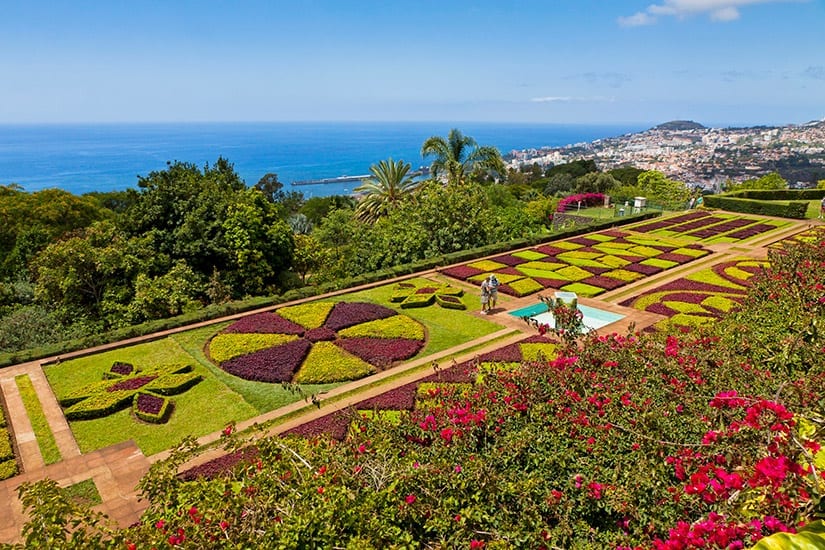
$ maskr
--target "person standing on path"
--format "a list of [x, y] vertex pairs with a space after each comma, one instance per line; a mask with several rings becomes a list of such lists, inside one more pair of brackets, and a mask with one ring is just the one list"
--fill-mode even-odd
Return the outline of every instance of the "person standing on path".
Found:
[[495, 274], [491, 274], [488, 279], [489, 281], [490, 293], [489, 306], [488, 311], [492, 311], [496, 307], [498, 295], [499, 282]]
[[819, 219], [825, 219], [825, 196], [821, 199], [820, 204], [820, 212], [818, 218]]
[[489, 282], [489, 278], [484, 280], [481, 284], [481, 303], [482, 309], [481, 313], [485, 315], [489, 313], [491, 291]]

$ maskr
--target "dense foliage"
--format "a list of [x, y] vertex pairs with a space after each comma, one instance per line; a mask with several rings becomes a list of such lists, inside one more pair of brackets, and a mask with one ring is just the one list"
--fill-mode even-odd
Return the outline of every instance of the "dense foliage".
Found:
[[[427, 386], [426, 398], [394, 415], [353, 416], [350, 432], [341, 440], [314, 437], [262, 438], [231, 472], [212, 478], [178, 476], [178, 467], [189, 455], [191, 445], [184, 445], [166, 462], [156, 464], [141, 486], [151, 505], [140, 525], [121, 531], [105, 532], [114, 547], [238, 547], [453, 548], [744, 548], [772, 533], [792, 530], [821, 514], [822, 396], [825, 391], [825, 285], [825, 240], [772, 251], [769, 269], [754, 276], [748, 300], [735, 312], [703, 330], [671, 334], [594, 335], [556, 346], [554, 358], [538, 356], [512, 364], [517, 356], [489, 354], [483, 361], [495, 361], [471, 387], [466, 377], [445, 376], [441, 383], [462, 382], [455, 392]], [[58, 532], [53, 526], [75, 511], [41, 504], [60, 497], [46, 485], [37, 485], [26, 494], [36, 522], [46, 518], [43, 530], [80, 547], [98, 533], [87, 516], [84, 530]], [[36, 544], [42, 530], [27, 529], [26, 534]]]

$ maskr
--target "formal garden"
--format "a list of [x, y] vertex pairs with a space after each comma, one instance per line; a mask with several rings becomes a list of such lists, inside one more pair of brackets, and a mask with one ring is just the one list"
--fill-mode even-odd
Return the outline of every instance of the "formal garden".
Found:
[[[133, 438], [146, 455], [173, 448], [170, 458], [156, 463], [139, 488], [150, 505], [139, 525], [115, 530], [73, 504], [61, 509], [65, 517], [81, 517], [83, 528], [66, 537], [79, 549], [86, 544], [113, 547], [236, 547], [252, 544], [275, 548], [315, 547], [600, 548], [746, 548], [773, 534], [815, 527], [821, 513], [822, 417], [825, 281], [823, 231], [811, 229], [774, 242], [767, 260], [736, 254], [740, 247], [716, 257], [714, 246], [770, 240], [770, 233], [788, 224], [760, 217], [701, 212], [561, 240], [358, 291], [292, 304], [150, 342], [49, 365], [44, 369], [83, 452]], [[429, 370], [428, 358], [502, 330], [495, 317], [479, 317], [476, 285], [495, 272], [507, 306], [559, 289], [590, 297], [609, 293], [616, 305], [656, 314], [663, 320], [642, 331], [589, 333], [580, 337], [524, 326], [522, 339], [456, 362], [446, 355], [425, 375], [358, 401], [343, 410], [319, 414], [273, 438], [233, 433], [236, 423], [331, 390], [417, 360]], [[193, 436], [221, 432], [226, 451], [218, 458], [193, 467], [185, 465], [199, 453]], [[27, 504], [35, 515], [45, 513], [35, 502], [66, 502], [47, 484], [32, 489]]]
[[67, 361], [44, 368], [83, 453], [133, 438], [147, 456], [171, 448], [185, 436], [209, 434], [226, 426], [326, 392], [346, 382], [363, 378], [412, 358], [423, 358], [499, 330], [501, 326], [468, 313], [476, 308], [477, 296], [466, 295], [458, 288], [436, 279], [413, 278], [401, 284], [387, 284], [329, 299], [316, 300], [180, 333], [155, 341]]

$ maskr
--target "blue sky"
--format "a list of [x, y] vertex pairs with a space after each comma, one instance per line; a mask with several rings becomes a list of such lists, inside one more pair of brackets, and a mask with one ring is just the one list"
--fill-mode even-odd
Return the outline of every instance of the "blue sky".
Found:
[[380, 120], [484, 121], [571, 123], [644, 123], [686, 118], [717, 125], [797, 123], [825, 117], [825, 10], [822, 0], [394, 0], [82, 1], [0, 0], [0, 123], [85, 122]]

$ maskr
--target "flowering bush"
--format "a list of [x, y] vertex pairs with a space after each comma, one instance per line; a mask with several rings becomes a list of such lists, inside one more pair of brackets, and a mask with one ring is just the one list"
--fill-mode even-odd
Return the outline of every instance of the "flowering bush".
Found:
[[583, 193], [581, 194], [576, 194], [565, 197], [559, 200], [556, 211], [559, 212], [564, 212], [578, 207], [579, 204], [586, 207], [603, 205], [605, 196], [601, 193]]

